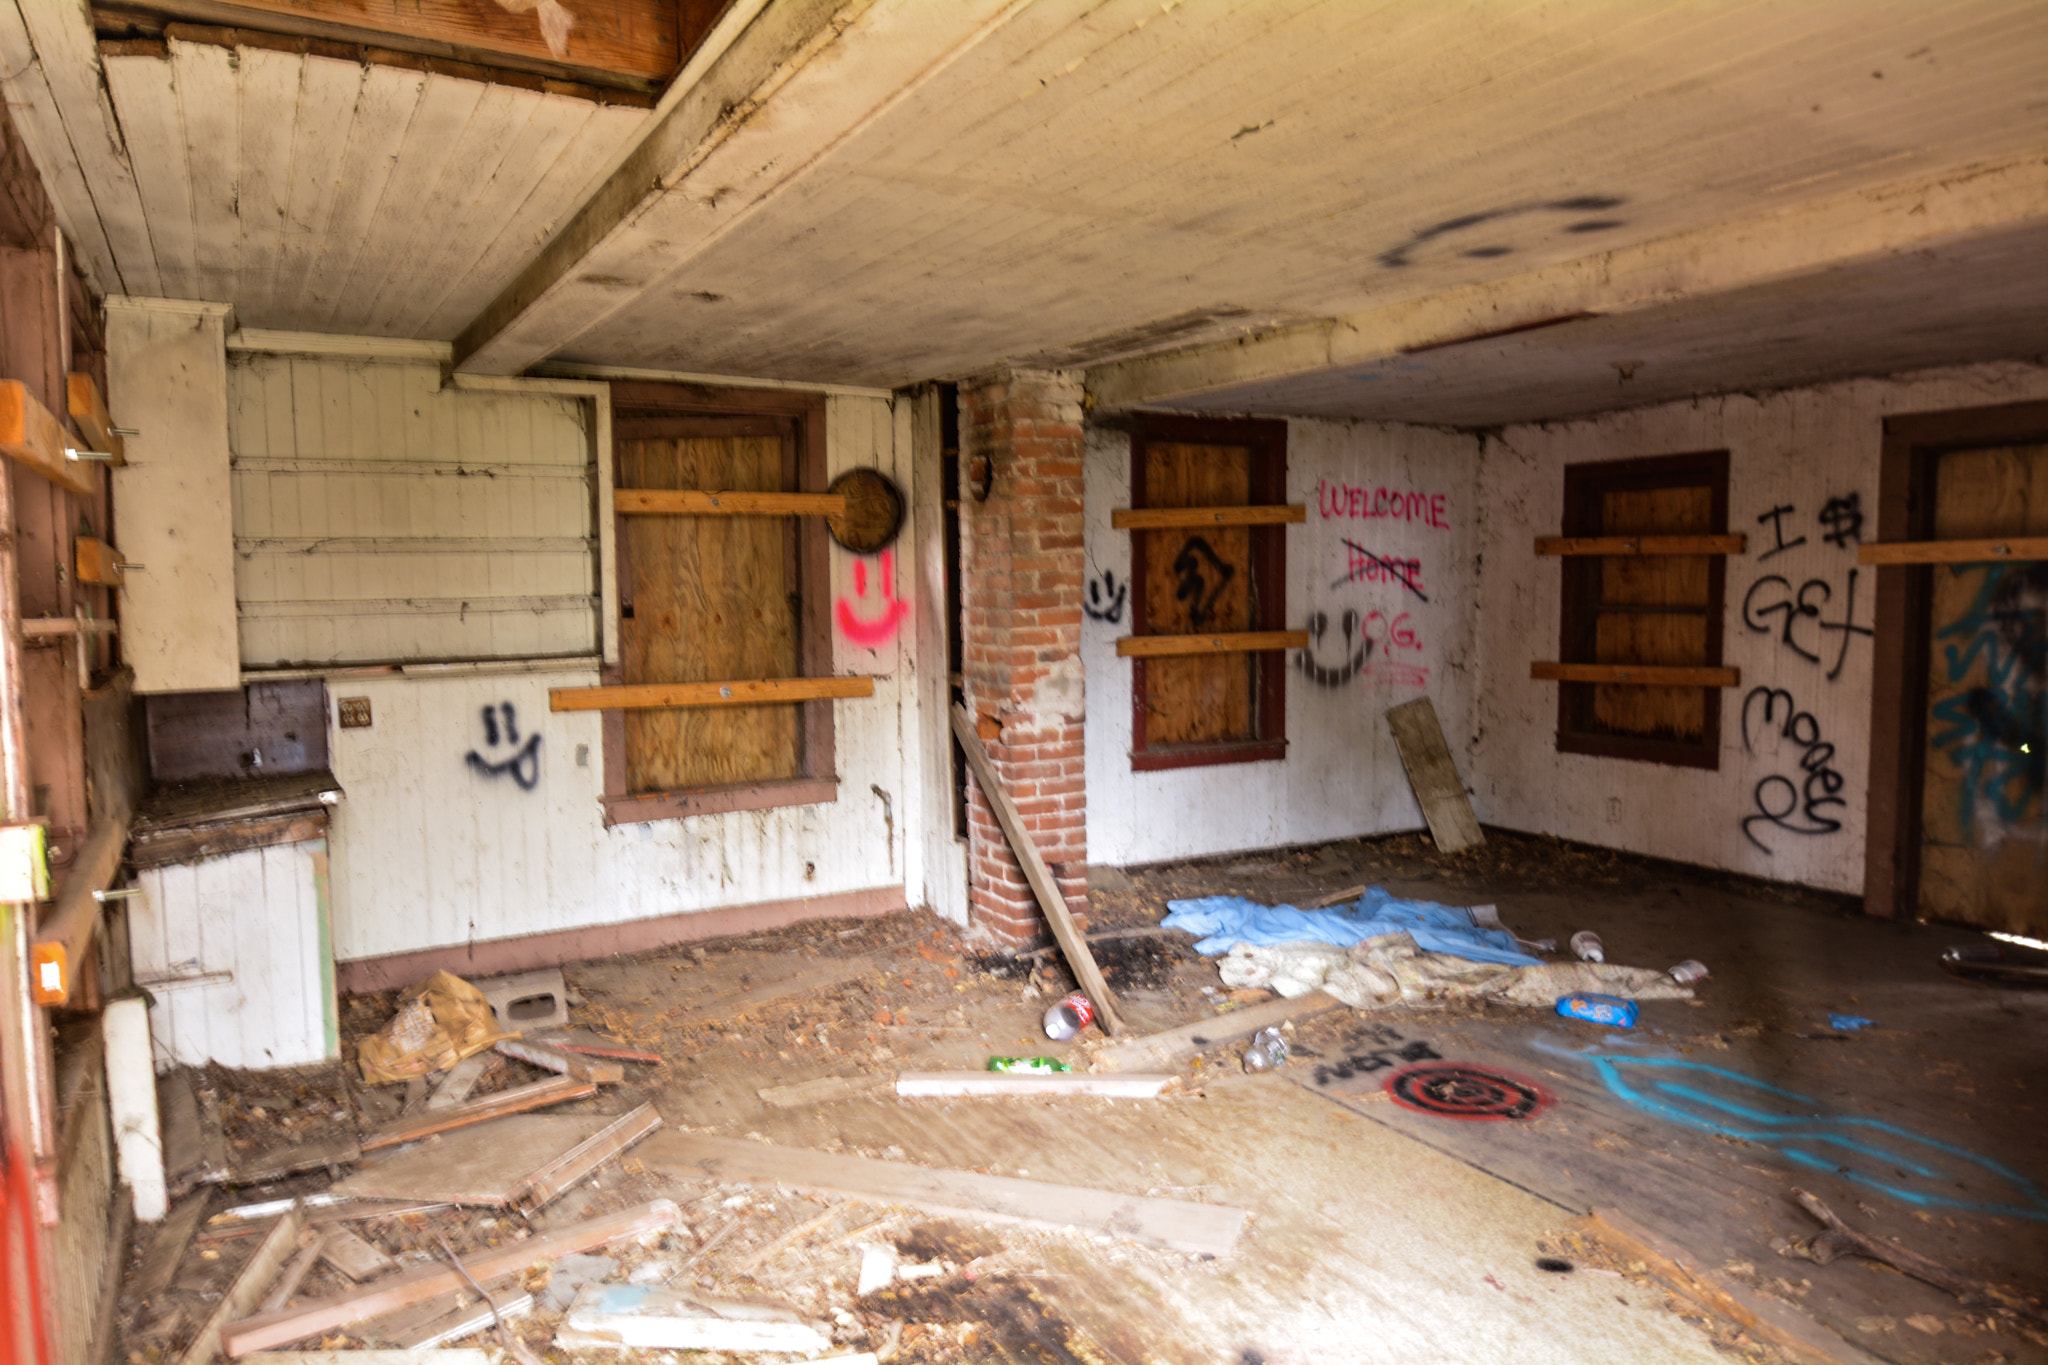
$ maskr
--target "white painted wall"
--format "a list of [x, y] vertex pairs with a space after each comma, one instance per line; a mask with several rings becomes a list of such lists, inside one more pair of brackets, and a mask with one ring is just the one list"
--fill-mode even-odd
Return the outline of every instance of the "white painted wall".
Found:
[[531, 384], [513, 391], [443, 384], [438, 365], [407, 360], [237, 351], [228, 366], [229, 435], [233, 458], [235, 581], [242, 664], [250, 668], [416, 660], [593, 657], [599, 651], [593, 436], [597, 416], [592, 399]]
[[122, 655], [135, 671], [138, 693], [222, 689], [238, 686], [224, 335], [227, 309], [224, 305], [156, 299], [108, 298], [106, 308], [109, 400], [115, 421], [139, 433], [126, 439], [126, 466], [112, 470], [113, 499], [118, 510], [117, 545], [124, 560], [145, 566], [128, 572], [121, 594]]
[[[1819, 627], [1842, 622], [1855, 544], [1831, 545], [1817, 517], [1831, 498], [1856, 497], [1865, 516], [1864, 538], [1874, 539], [1883, 420], [1892, 415], [2048, 398], [2048, 366], [2000, 363], [1774, 393], [1698, 399], [1565, 424], [1512, 427], [1487, 440], [1480, 466], [1478, 657], [1485, 685], [1475, 718], [1476, 761], [1467, 776], [1484, 822], [1853, 894], [1862, 891], [1872, 656], [1869, 636], [1844, 634]], [[1742, 687], [1723, 692], [1720, 769], [1710, 771], [1555, 752], [1556, 685], [1529, 679], [1529, 662], [1559, 658], [1560, 567], [1533, 554], [1534, 537], [1559, 533], [1565, 464], [1720, 449], [1730, 451], [1729, 530], [1749, 535], [1749, 551], [1729, 561], [1723, 660], [1741, 670]], [[1796, 835], [1763, 820], [1750, 823], [1759, 784], [1779, 774], [1803, 785], [1802, 749], [1762, 726], [1759, 698], [1745, 747], [1743, 701], [1756, 687], [1784, 688], [1815, 721], [1848, 804], [1819, 812], [1842, 823], [1838, 832]], [[1807, 601], [1822, 610], [1793, 624], [1793, 641], [1818, 662], [1793, 651], [1783, 640], [1784, 614], [1768, 608], [1813, 581]], [[1853, 623], [1867, 629], [1873, 621], [1875, 575], [1858, 573]], [[1783, 505], [1784, 539], [1806, 542], [1776, 555], [1773, 526], [1759, 517]], [[1753, 591], [1751, 616], [1764, 630], [1744, 624], [1744, 602]], [[1782, 799], [1782, 784], [1770, 784], [1766, 799]]]
[[[604, 827], [600, 714], [549, 712], [548, 689], [596, 684], [596, 667], [531, 663], [459, 668], [420, 666], [382, 675], [330, 675], [330, 693], [370, 699], [372, 727], [330, 731], [331, 765], [348, 797], [334, 813], [332, 873], [335, 955], [345, 960], [695, 911], [896, 886], [915, 904], [923, 892], [924, 747], [936, 721], [919, 715], [915, 633], [910, 623], [876, 648], [858, 647], [835, 635], [835, 673], [876, 675], [875, 696], [834, 703], [839, 798], [833, 803]], [[829, 473], [862, 465], [880, 468], [908, 491], [908, 415], [886, 400], [834, 396], [827, 405]], [[885, 613], [879, 555], [866, 559], [865, 593], [855, 592], [854, 556], [832, 547], [833, 597], [862, 620]], [[908, 524], [891, 552], [890, 599], [916, 605], [915, 524]], [[468, 763], [470, 752], [498, 763], [538, 735], [538, 773], [529, 791], [507, 772], [493, 776]], [[510, 703], [519, 724], [519, 744], [487, 745], [481, 710]]]
[[339, 1055], [333, 1000], [333, 970], [319, 880], [326, 842], [310, 841], [241, 851], [188, 864], [145, 869], [136, 879], [142, 893], [128, 907], [134, 977], [155, 997], [150, 1017], [158, 1068], [209, 1063], [260, 1069], [320, 1062]]
[[[1299, 651], [1290, 651], [1286, 698], [1286, 760], [1145, 772], [1131, 770], [1130, 661], [1115, 656], [1115, 641], [1131, 631], [1128, 599], [1114, 621], [1095, 619], [1129, 580], [1131, 535], [1110, 527], [1110, 511], [1129, 504], [1129, 439], [1120, 432], [1091, 428], [1086, 463], [1085, 536], [1092, 586], [1081, 646], [1087, 673], [1088, 840], [1090, 862], [1123, 864], [1419, 828], [1424, 824], [1382, 716], [1387, 708], [1425, 695], [1432, 700], [1468, 784], [1476, 684], [1471, 619], [1476, 587], [1478, 439], [1421, 427], [1297, 420], [1289, 422], [1288, 497], [1307, 506], [1307, 523], [1288, 528], [1288, 625], [1304, 629], [1319, 612], [1327, 622], [1313, 658], [1333, 667], [1348, 663], [1342, 623], [1353, 612], [1372, 648], [1359, 675], [1327, 687], [1309, 678]], [[1421, 598], [1382, 573], [1347, 582], [1356, 557], [1347, 540], [1387, 560], [1418, 560]], [[1438, 500], [1433, 517], [1352, 515], [1352, 488], [1377, 508], [1379, 489]]]

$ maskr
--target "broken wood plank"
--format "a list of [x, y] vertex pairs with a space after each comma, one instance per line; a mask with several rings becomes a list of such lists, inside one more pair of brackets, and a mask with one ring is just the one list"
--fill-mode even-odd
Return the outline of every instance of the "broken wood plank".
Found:
[[794, 1084], [758, 1089], [757, 1094], [765, 1103], [777, 1108], [802, 1108], [868, 1093], [877, 1086], [876, 1078], [868, 1076], [826, 1076]]
[[[290, 1352], [257, 1352], [243, 1358], [250, 1365], [493, 1365], [494, 1352], [482, 1349], [457, 1349], [431, 1350], [414, 1348], [395, 1350], [374, 1349]], [[483, 1309], [485, 1324], [490, 1324], [489, 1309]]]
[[1484, 837], [1449, 752], [1431, 701], [1426, 696], [1385, 711], [1385, 716], [1411, 784], [1439, 851], [1453, 853], [1483, 844]]
[[1179, 1078], [1169, 1074], [1140, 1074], [1094, 1075], [1075, 1073], [1038, 1075], [976, 1071], [951, 1072], [905, 1072], [898, 1075], [894, 1091], [902, 1097], [964, 1097], [1076, 1095], [1110, 1098], [1155, 1098]]
[[230, 1169], [225, 1132], [218, 1091], [209, 1087], [199, 1092], [201, 1147], [203, 1155], [197, 1179], [212, 1182], [224, 1182], [229, 1178]]
[[379, 1277], [396, 1269], [398, 1264], [387, 1254], [348, 1228], [336, 1226], [325, 1235], [322, 1245], [322, 1258], [336, 1270], [348, 1278], [359, 1283]]
[[19, 380], [0, 380], [0, 453], [63, 488], [90, 498], [96, 490], [92, 464], [69, 459], [66, 452], [72, 448], [64, 426]]
[[517, 1038], [499, 1040], [493, 1048], [501, 1054], [575, 1079], [604, 1084], [617, 1084], [624, 1081], [624, 1069], [618, 1063], [576, 1055], [548, 1045]]
[[554, 1340], [558, 1348], [667, 1349], [706, 1351], [815, 1353], [832, 1345], [830, 1338], [789, 1309], [741, 1304], [721, 1311], [688, 1292], [671, 1288], [594, 1284], [580, 1290]]
[[297, 1143], [255, 1154], [235, 1162], [232, 1173], [233, 1182], [240, 1185], [260, 1184], [304, 1171], [352, 1165], [360, 1159], [361, 1148], [353, 1136], [343, 1133]]
[[522, 1115], [501, 1118], [488, 1126], [442, 1136], [438, 1141], [372, 1161], [333, 1187], [335, 1193], [359, 1199], [411, 1199], [428, 1197], [451, 1203], [500, 1207], [517, 1203], [530, 1208], [547, 1202], [658, 1126], [661, 1118], [651, 1105], [642, 1105], [623, 1117]]
[[797, 973], [780, 981], [768, 982], [734, 996], [712, 1001], [673, 1020], [670, 1027], [687, 1028], [736, 1020], [759, 1007], [798, 993], [812, 993], [875, 970], [877, 966], [872, 959], [861, 957], [835, 960]]
[[440, 1082], [425, 1102], [425, 1110], [432, 1111], [451, 1109], [465, 1101], [476, 1084], [495, 1060], [488, 1052], [478, 1052], [460, 1060], [444, 1074]]
[[136, 1281], [136, 1291], [143, 1299], [153, 1299], [168, 1289], [203, 1218], [213, 1192], [210, 1186], [203, 1186], [183, 1198], [158, 1225], [150, 1243], [150, 1247]]
[[806, 1192], [837, 1195], [884, 1204], [905, 1204], [935, 1212], [992, 1221], [1087, 1231], [1198, 1254], [1231, 1255], [1249, 1212], [1241, 1209], [1168, 1200], [961, 1171], [930, 1168], [671, 1130], [651, 1137], [639, 1150], [644, 1164], [693, 1177], [766, 1184]]
[[556, 712], [617, 709], [653, 709], [768, 705], [831, 699], [873, 697], [874, 677], [862, 675], [711, 682], [631, 684], [549, 689], [550, 710]]
[[1255, 653], [1308, 648], [1310, 634], [1303, 630], [1203, 634], [1151, 635], [1120, 637], [1115, 644], [1118, 657], [1144, 658], [1233, 653]]
[[284, 1307], [298, 1288], [304, 1277], [324, 1254], [324, 1236], [315, 1235], [309, 1244], [301, 1248], [296, 1256], [285, 1266], [260, 1306], [263, 1311]]
[[616, 1060], [631, 1061], [655, 1065], [665, 1065], [665, 1058], [660, 1054], [633, 1048], [622, 1041], [581, 1029], [552, 1029], [525, 1035], [533, 1041], [543, 1042], [560, 1050]]
[[531, 1313], [535, 1304], [533, 1295], [520, 1289], [515, 1279], [483, 1286], [497, 1310], [494, 1317], [491, 1304], [478, 1301], [471, 1293], [451, 1294], [359, 1326], [355, 1334], [389, 1340], [398, 1346], [414, 1350], [426, 1350], [491, 1329], [499, 1320], [509, 1321]]
[[370, 1133], [361, 1142], [362, 1151], [367, 1152], [414, 1141], [424, 1137], [486, 1121], [490, 1119], [594, 1095], [597, 1091], [596, 1084], [567, 1077], [556, 1077], [502, 1092], [447, 1110], [426, 1112]]
[[996, 778], [990, 761], [967, 711], [957, 703], [951, 707], [952, 728], [973, 769], [977, 784], [998, 818], [1008, 842], [1077, 981], [1094, 1006], [1096, 1017], [1108, 1034], [1118, 1034], [1125, 1028], [1114, 1006], [1113, 997], [1050, 872], [1030, 838], [1011, 799]]
[[562, 1155], [544, 1163], [525, 1178], [517, 1202], [529, 1211], [546, 1204], [588, 1176], [600, 1166], [661, 1126], [662, 1119], [651, 1103], [645, 1103], [605, 1126]]
[[206, 1320], [179, 1361], [179, 1365], [208, 1365], [223, 1351], [224, 1336], [230, 1324], [258, 1306], [266, 1290], [296, 1248], [303, 1223], [296, 1208], [280, 1218], [251, 1255], [224, 1296]]
[[1340, 1002], [1320, 991], [1289, 999], [1280, 999], [1219, 1015], [1158, 1033], [1109, 1045], [1093, 1054], [1090, 1068], [1096, 1072], [1122, 1072], [1176, 1067], [1206, 1048], [1235, 1041], [1265, 1028], [1339, 1007]]
[[202, 1136], [198, 1102], [188, 1071], [182, 1068], [163, 1075], [158, 1084], [161, 1139], [163, 1146], [168, 1189], [174, 1197], [182, 1195], [204, 1180], [205, 1148]]
[[1858, 1231], [1848, 1226], [1826, 1203], [1810, 1193], [1796, 1188], [1791, 1191], [1799, 1205], [1827, 1229], [1801, 1246], [1798, 1253], [1822, 1266], [1846, 1254], [1874, 1260], [1949, 1293], [1965, 1306], [1998, 1305], [2046, 1325], [2048, 1318], [2023, 1298], [1990, 1283], [1960, 1274], [1895, 1242]]
[[1344, 903], [1355, 901], [1364, 895], [1369, 888], [1366, 884], [1360, 884], [1324, 895], [1306, 903], [1303, 908], [1321, 909]]
[[1874, 1358], [1789, 1304], [1713, 1274], [1688, 1253], [1614, 1210], [1596, 1208], [1576, 1222], [1580, 1231], [1628, 1259], [1643, 1262], [1651, 1274], [1675, 1294], [1733, 1322], [1792, 1359], [1810, 1365], [1878, 1365]]
[[[453, 1267], [436, 1264], [392, 1276], [353, 1292], [253, 1316], [230, 1324], [219, 1334], [224, 1351], [234, 1357], [293, 1342], [431, 1299], [465, 1285], [462, 1273]], [[480, 1283], [519, 1273], [531, 1265], [668, 1228], [681, 1219], [676, 1203], [663, 1198], [641, 1206], [475, 1254], [466, 1259], [468, 1270]]]

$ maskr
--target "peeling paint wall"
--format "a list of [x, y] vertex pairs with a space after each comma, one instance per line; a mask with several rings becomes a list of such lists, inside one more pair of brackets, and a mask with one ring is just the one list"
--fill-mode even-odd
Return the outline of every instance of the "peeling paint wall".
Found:
[[1384, 710], [1423, 695], [1433, 700], [1460, 771], [1469, 783], [1475, 677], [1472, 628], [1480, 509], [1475, 496], [1478, 440], [1422, 427], [1298, 420], [1288, 423], [1288, 498], [1307, 507], [1307, 522], [1287, 528], [1287, 624], [1313, 634], [1309, 651], [1289, 651], [1286, 700], [1287, 758], [1282, 761], [1132, 772], [1131, 662], [1115, 655], [1116, 639], [1130, 633], [1131, 535], [1110, 527], [1110, 512], [1129, 503], [1130, 449], [1125, 434], [1097, 428], [1089, 434], [1086, 497], [1087, 582], [1082, 654], [1087, 670], [1089, 847], [1091, 862], [1123, 864], [1419, 828], [1424, 824], [1383, 717]]
[[[1468, 775], [1482, 821], [1851, 894], [1863, 890], [1875, 571], [1855, 568], [1858, 539], [1875, 540], [1882, 422], [1893, 415], [2048, 398], [2048, 367], [2001, 363], [1751, 396], [1733, 395], [1629, 411], [1581, 422], [1510, 427], [1486, 441], [1479, 472], [1482, 504], [1478, 655], [1486, 686], [1476, 714], [1477, 760]], [[1728, 531], [1747, 534], [1748, 550], [1727, 563], [1723, 662], [1741, 670], [1741, 685], [1723, 692], [1718, 771], [1556, 753], [1557, 684], [1530, 680], [1529, 663], [1559, 658], [1561, 568], [1533, 554], [1533, 538], [1560, 532], [1565, 464], [1722, 449], [1730, 451]]]

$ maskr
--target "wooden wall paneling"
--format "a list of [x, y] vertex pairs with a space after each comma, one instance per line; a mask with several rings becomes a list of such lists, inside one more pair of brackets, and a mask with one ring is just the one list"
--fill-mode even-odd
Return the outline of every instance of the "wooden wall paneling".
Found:
[[124, 819], [133, 814], [146, 783], [147, 752], [139, 702], [132, 690], [132, 678], [123, 670], [84, 696], [83, 707], [87, 807], [89, 820]]
[[83, 711], [75, 661], [75, 643], [61, 636], [45, 645], [23, 649], [23, 700], [27, 718], [30, 767], [38, 813], [49, 818], [53, 863], [68, 863], [88, 827], [84, 758]]
[[[315, 771], [328, 767], [327, 688], [320, 678], [252, 682], [237, 691], [163, 694], [144, 699], [147, 745], [152, 775], [159, 783]], [[253, 763], [252, 756], [261, 751], [262, 764]]]

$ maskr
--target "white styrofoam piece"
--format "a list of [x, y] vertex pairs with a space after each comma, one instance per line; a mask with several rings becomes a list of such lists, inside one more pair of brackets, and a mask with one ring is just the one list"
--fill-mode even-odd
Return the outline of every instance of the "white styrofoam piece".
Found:
[[140, 1222], [155, 1223], [165, 1216], [168, 1198], [157, 1107], [148, 1007], [140, 996], [112, 1000], [103, 1011], [102, 1026], [106, 1057], [107, 1090], [119, 1172], [132, 1191], [135, 1218]]

